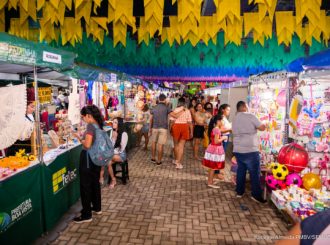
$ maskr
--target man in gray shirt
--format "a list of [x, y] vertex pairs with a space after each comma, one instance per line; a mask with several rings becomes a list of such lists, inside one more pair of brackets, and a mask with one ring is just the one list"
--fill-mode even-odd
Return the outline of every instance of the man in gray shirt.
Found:
[[232, 127], [233, 135], [233, 152], [236, 157], [238, 165], [237, 176], [237, 182], [236, 189], [237, 197], [242, 197], [245, 191], [246, 172], [248, 169], [250, 176], [252, 192], [252, 199], [260, 203], [264, 203], [266, 202], [262, 197], [262, 192], [260, 182], [260, 157], [258, 147], [259, 146], [257, 132], [258, 130], [263, 131], [266, 129], [266, 126], [260, 122], [256, 116], [248, 112], [248, 108], [245, 102], [239, 101], [237, 104], [237, 113], [233, 121]]
[[158, 151], [158, 158], [157, 165], [160, 165], [162, 160], [163, 154], [163, 148], [167, 141], [168, 127], [168, 117], [169, 113], [172, 117], [176, 118], [182, 114], [182, 112], [176, 114], [172, 112], [170, 108], [166, 105], [166, 97], [164, 94], [160, 94], [159, 97], [159, 103], [151, 110], [150, 125], [150, 131], [149, 129], [150, 136], [150, 140], [152, 143], [152, 156], [151, 160], [152, 162], [156, 162], [155, 155], [156, 157], [156, 145], [158, 145], [157, 149]]

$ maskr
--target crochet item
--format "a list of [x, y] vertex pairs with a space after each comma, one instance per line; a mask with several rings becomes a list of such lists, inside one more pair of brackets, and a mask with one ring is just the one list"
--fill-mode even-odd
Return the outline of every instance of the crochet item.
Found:
[[0, 87], [0, 103], [1, 107], [0, 120], [0, 149], [5, 149], [12, 145], [20, 136], [22, 132], [20, 131], [25, 127], [26, 101], [26, 84], [8, 87]]

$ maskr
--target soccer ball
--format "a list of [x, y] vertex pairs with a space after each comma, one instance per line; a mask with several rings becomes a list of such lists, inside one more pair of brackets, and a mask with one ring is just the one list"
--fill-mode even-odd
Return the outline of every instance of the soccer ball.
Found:
[[289, 173], [288, 169], [285, 165], [277, 163], [272, 163], [271, 165], [272, 173], [275, 179], [280, 180], [285, 180], [286, 177]]
[[266, 178], [266, 182], [269, 187], [274, 190], [275, 189], [285, 189], [286, 187], [286, 185], [284, 181], [275, 179], [273, 175], [267, 175]]

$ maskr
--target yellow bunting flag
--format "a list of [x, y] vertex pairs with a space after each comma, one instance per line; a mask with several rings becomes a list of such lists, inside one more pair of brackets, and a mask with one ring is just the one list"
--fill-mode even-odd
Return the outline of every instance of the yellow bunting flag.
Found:
[[113, 27], [113, 42], [114, 48], [119, 42], [122, 43], [125, 47], [126, 45], [126, 40], [127, 24], [124, 24], [120, 21], [116, 21], [118, 22], [114, 22]]
[[42, 8], [43, 8], [46, 1], [47, 0], [38, 0], [37, 3], [37, 11], [38, 11]]
[[295, 28], [295, 18], [292, 11], [280, 11], [275, 13], [276, 23], [276, 30], [278, 39], [278, 43], [279, 45], [283, 43], [288, 46], [292, 41], [292, 35], [294, 34]]
[[115, 10], [116, 0], [108, 0], [108, 22], [112, 22], [115, 18]]
[[140, 25], [138, 29], [138, 44], [142, 44], [141, 43], [143, 40], [147, 46], [149, 43], [150, 35], [148, 29], [148, 23], [147, 25], [145, 17], [140, 17]]
[[179, 45], [181, 41], [179, 22], [178, 21], [178, 17], [176, 16], [171, 16], [169, 17], [170, 21], [170, 27], [163, 28], [162, 35], [161, 33], [162, 43], [166, 41], [166, 40], [168, 41], [170, 46], [172, 46], [175, 40]]
[[59, 31], [57, 30], [56, 32], [56, 29], [54, 25], [49, 21], [45, 21], [43, 17], [39, 20], [40, 26], [40, 30], [39, 39], [42, 43], [42, 41], [50, 42], [54, 40], [57, 42], [58, 42], [59, 35]]
[[152, 38], [157, 31], [159, 31], [160, 35], [162, 31], [163, 19], [164, 1], [162, 0], [145, 0], [144, 3], [145, 17], [145, 22], [147, 25], [147, 30]]
[[[20, 8], [20, 23], [22, 24], [27, 20], [29, 16], [35, 21], [37, 20], [36, 5], [36, 1], [34, 0], [26, 0], [27, 6], [23, 7]], [[24, 8], [27, 7], [27, 10]]]
[[64, 22], [62, 26], [60, 27], [61, 29], [62, 45], [65, 45], [68, 41], [71, 45], [75, 46], [75, 43], [83, 41], [82, 40], [82, 29], [81, 22], [79, 22], [77, 23], [74, 18], [70, 17], [66, 17], [65, 19], [64, 17]]
[[227, 30], [225, 33], [225, 44], [227, 44], [230, 42], [231, 42], [237, 45], [237, 46], [241, 44], [242, 32], [243, 19], [241, 16], [239, 19], [235, 17], [233, 22], [229, 21], [227, 21]]
[[[215, 6], [218, 8], [216, 9], [217, 21], [218, 23], [222, 22], [225, 18], [229, 20], [230, 20], [231, 24], [236, 23], [241, 17], [241, 12], [240, 14], [241, 9], [240, 0], [214, 0]], [[237, 20], [235, 21], [234, 19], [236, 18]]]
[[75, 19], [76, 23], [81, 21], [81, 18], [85, 18], [84, 19], [87, 24], [89, 24], [91, 14], [92, 6], [92, 0], [85, 0], [82, 2], [78, 4], [77, 5], [78, 0], [76, 0], [75, 13]]
[[0, 10], [5, 9], [3, 8], [7, 5], [8, 1], [9, 0], [1, 0], [0, 3]]
[[4, 32], [5, 30], [5, 9], [3, 8], [1, 9], [0, 10], [0, 32]]
[[9, 34], [17, 36], [25, 39], [29, 39], [29, 26], [28, 21], [26, 21], [22, 24], [20, 23], [20, 19], [18, 18], [11, 18], [10, 21], [10, 28], [8, 32]]

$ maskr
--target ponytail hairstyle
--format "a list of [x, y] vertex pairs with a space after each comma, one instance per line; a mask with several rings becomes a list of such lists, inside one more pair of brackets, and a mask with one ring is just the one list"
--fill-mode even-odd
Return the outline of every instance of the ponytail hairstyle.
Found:
[[91, 115], [98, 124], [101, 129], [103, 128], [104, 120], [103, 116], [100, 111], [98, 107], [94, 105], [90, 105], [83, 107], [81, 110], [81, 115], [85, 116], [87, 115]]
[[[218, 120], [222, 121], [223, 117], [224, 117], [221, 112], [221, 106], [219, 111], [218, 114], [213, 117], [212, 118], [210, 121], [208, 128], [208, 135], [210, 139], [211, 137], [211, 135], [212, 131], [217, 124], [217, 121], [220, 121]], [[227, 108], [227, 107], [228, 106], [224, 107]], [[224, 105], [226, 105], [225, 103]]]
[[220, 114], [223, 118], [224, 114], [223, 116], [223, 111], [227, 109], [227, 108], [231, 106], [228, 104], [222, 104], [219, 108], [218, 114]]
[[122, 135], [125, 131], [124, 122], [123, 118], [119, 117], [118, 117], [116, 118], [115, 118], [118, 122], [117, 135], [118, 133], [117, 137], [114, 147], [115, 148], [121, 147], [121, 143]]

